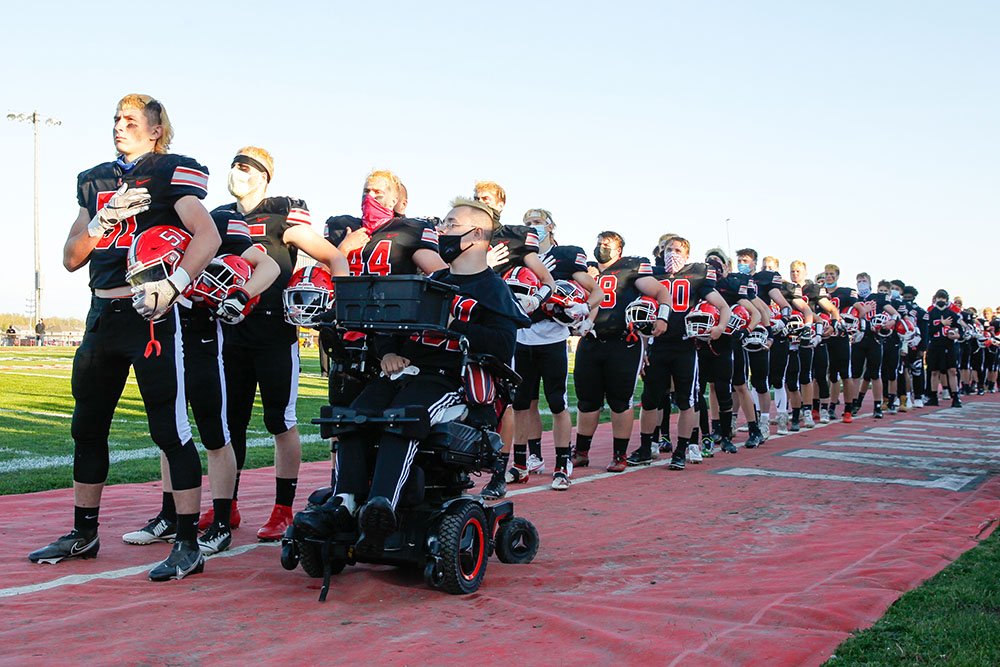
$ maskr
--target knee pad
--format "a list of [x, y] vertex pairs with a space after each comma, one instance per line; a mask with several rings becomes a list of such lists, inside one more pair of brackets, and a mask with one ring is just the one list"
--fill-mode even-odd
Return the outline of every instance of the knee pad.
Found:
[[557, 394], [553, 392], [553, 394], [546, 393], [545, 395], [552, 415], [560, 414], [566, 410], [566, 396], [565, 392]]
[[171, 477], [172, 486], [175, 491], [182, 491], [201, 487], [202, 472], [201, 461], [192, 439], [185, 443], [165, 448], [163, 452], [167, 459]]
[[631, 398], [622, 400], [623, 399], [613, 399], [609, 397], [607, 402], [610, 410], [615, 413], [621, 413], [631, 409], [632, 407], [632, 403]]
[[[601, 410], [603, 406], [603, 401], [591, 399], [582, 399], [578, 397], [577, 408], [579, 412], [596, 412]], [[646, 409], [652, 409], [651, 407]]]
[[734, 402], [733, 399], [733, 395], [731, 391], [721, 390], [721, 392], [719, 386], [716, 387], [716, 396], [718, 404], [718, 408], [720, 412], [732, 412]]
[[73, 476], [74, 481], [85, 484], [102, 484], [106, 482], [109, 469], [109, 457], [107, 440], [87, 443], [77, 441], [75, 446]]
[[689, 395], [682, 395], [678, 392], [674, 392], [673, 395], [674, 402], [676, 405], [679, 411], [682, 411], [690, 409], [693, 407]]
[[296, 424], [293, 418], [291, 427], [286, 420], [285, 408], [281, 407], [277, 408], [270, 408], [264, 407], [264, 424], [269, 433], [273, 435], [279, 435], [288, 431]]

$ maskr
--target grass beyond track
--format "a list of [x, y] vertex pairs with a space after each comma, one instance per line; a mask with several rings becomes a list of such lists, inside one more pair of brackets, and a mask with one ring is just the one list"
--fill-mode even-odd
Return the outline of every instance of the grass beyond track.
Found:
[[[73, 446], [70, 425], [74, 405], [70, 380], [74, 348], [0, 347], [0, 496], [71, 487]], [[112, 462], [108, 483], [113, 484], [150, 481], [159, 478], [158, 450], [150, 439], [144, 411], [134, 376], [130, 375], [116, 412], [109, 437]], [[302, 348], [297, 412], [305, 462], [329, 458], [329, 445], [319, 438], [319, 429], [309, 422], [327, 401], [327, 379], [320, 376], [317, 348]], [[273, 466], [273, 440], [263, 425], [261, 404], [258, 398], [248, 434], [248, 453], [246, 469]], [[544, 397], [540, 399], [544, 429], [551, 429], [551, 420]], [[568, 388], [570, 410], [575, 420], [575, 393], [571, 380]], [[606, 409], [601, 421], [609, 419]], [[635, 396], [642, 391], [640, 382]]]

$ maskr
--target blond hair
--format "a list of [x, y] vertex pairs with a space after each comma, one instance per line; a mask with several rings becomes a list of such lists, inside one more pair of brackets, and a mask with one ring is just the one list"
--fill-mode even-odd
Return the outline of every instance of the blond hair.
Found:
[[526, 223], [528, 220], [535, 219], [541, 219], [546, 224], [555, 224], [551, 212], [545, 209], [538, 208], [528, 209], [524, 215], [522, 221]]
[[684, 249], [686, 253], [690, 254], [690, 242], [686, 239], [678, 235], [674, 235], [666, 241], [666, 245], [673, 243], [677, 243], [681, 245]]
[[793, 260], [790, 265], [790, 269], [793, 270], [800, 268], [805, 271], [807, 267], [805, 262], [801, 260]]
[[451, 209], [462, 207], [469, 207], [485, 213], [489, 218], [492, 224], [492, 229], [495, 229], [497, 226], [494, 215], [494, 211], [486, 204], [477, 200], [458, 196], [450, 202]]
[[236, 155], [245, 155], [252, 158], [265, 166], [266, 170], [266, 176], [269, 183], [273, 180], [274, 170], [274, 161], [272, 155], [265, 149], [253, 146], [247, 146], [240, 149]]
[[152, 97], [144, 94], [128, 94], [119, 101], [117, 109], [129, 109], [142, 110], [146, 116], [147, 122], [154, 126], [160, 126], [162, 130], [161, 134], [154, 144], [154, 153], [167, 153], [174, 134], [172, 126], [164, 106]]
[[493, 195], [501, 205], [506, 203], [506, 194], [503, 188], [495, 182], [491, 181], [478, 181], [475, 183], [474, 194], [485, 192]]
[[766, 266], [769, 262], [773, 264], [776, 268], [780, 266], [780, 262], [776, 257], [772, 256], [765, 256], [762, 261], [762, 266]]
[[841, 272], [839, 266], [832, 264], [826, 264], [824, 268], [825, 272], [835, 272], [839, 276]]
[[372, 170], [367, 176], [365, 182], [366, 185], [374, 179], [381, 179], [387, 182], [392, 196], [398, 199], [400, 198], [400, 193], [401, 181], [391, 170]]

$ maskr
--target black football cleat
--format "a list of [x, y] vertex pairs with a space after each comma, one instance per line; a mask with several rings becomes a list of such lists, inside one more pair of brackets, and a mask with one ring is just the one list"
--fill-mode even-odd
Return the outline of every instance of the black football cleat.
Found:
[[652, 462], [652, 454], [651, 449], [645, 450], [641, 446], [626, 458], [626, 462], [628, 466], [637, 466], [650, 465]]
[[720, 442], [721, 448], [724, 453], [735, 454], [739, 451], [737, 448], [728, 437], [723, 437]]
[[748, 449], [753, 449], [759, 447], [763, 443], [763, 439], [761, 433], [750, 433], [748, 440], [744, 443], [744, 447]]
[[873, 418], [878, 419], [883, 419], [883, 412], [880, 404], [876, 404], [873, 409]]
[[61, 537], [52, 543], [40, 549], [31, 552], [28, 556], [30, 562], [54, 564], [66, 559], [75, 558], [87, 559], [96, 557], [99, 551], [100, 545], [97, 533], [89, 534], [75, 529], [68, 534]]
[[183, 541], [176, 541], [168, 557], [149, 572], [149, 580], [154, 581], [168, 581], [174, 579], [180, 580], [189, 575], [202, 573], [204, 568], [204, 556], [199, 545], [196, 540], [185, 540]]
[[951, 408], [961, 408], [962, 404], [961, 400], [957, 392], [953, 394]]
[[671, 470], [684, 470], [686, 465], [686, 459], [684, 455], [680, 457], [672, 457], [671, 461], [668, 467]]
[[489, 482], [483, 488], [480, 493], [480, 496], [489, 500], [503, 498], [506, 494], [506, 489], [505, 472], [501, 470], [499, 471], [494, 471]]

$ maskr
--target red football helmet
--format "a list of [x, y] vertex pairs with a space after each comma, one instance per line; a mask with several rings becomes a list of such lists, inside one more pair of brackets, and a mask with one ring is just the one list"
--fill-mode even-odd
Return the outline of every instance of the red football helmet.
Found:
[[301, 268], [294, 273], [282, 295], [285, 319], [290, 324], [305, 327], [316, 326], [316, 317], [333, 308], [335, 300], [333, 281], [328, 270], [321, 266], [317, 265]]
[[149, 228], [135, 237], [128, 251], [126, 279], [131, 285], [136, 286], [146, 283], [165, 279], [170, 276], [179, 265], [185, 251], [193, 237], [185, 230], [173, 226], [160, 225]]
[[917, 331], [915, 324], [912, 319], [908, 317], [904, 317], [899, 319], [896, 324], [895, 330], [902, 340], [906, 341], [910, 340]]
[[860, 312], [853, 306], [841, 314], [841, 318], [847, 332], [852, 334], [860, 329]]
[[626, 306], [625, 313], [625, 320], [629, 329], [644, 335], [652, 335], [652, 330], [656, 320], [659, 307], [657, 300], [648, 296], [641, 296]]
[[771, 312], [770, 319], [773, 323], [775, 321], [780, 321], [783, 319], [781, 313], [781, 308], [776, 304], [771, 303], [770, 308]]
[[876, 329], [876, 332], [879, 336], [886, 337], [892, 334], [895, 328], [892, 318], [887, 313], [884, 312], [880, 313], [875, 313], [871, 319], [872, 326]]
[[507, 272], [504, 276], [504, 280], [510, 288], [514, 295], [526, 311], [530, 311], [534, 308], [534, 304], [530, 304], [526, 302], [527, 298], [535, 295], [542, 286], [542, 282], [532, 270], [525, 267], [514, 267]]
[[[218, 308], [232, 287], [243, 287], [252, 275], [253, 268], [246, 260], [237, 255], [227, 254], [212, 259], [204, 271], [195, 278], [190, 289], [190, 299], [196, 303], [202, 303], [211, 308]], [[254, 297], [249, 301], [244, 309], [243, 315], [248, 315], [260, 300], [259, 295]]]
[[[566, 309], [572, 309], [579, 304], [587, 304], [587, 293], [576, 281], [558, 280], [555, 283], [555, 289], [550, 297], [542, 305], [542, 312], [553, 320], [563, 324], [570, 325], [576, 323], [581, 318], [572, 316]], [[582, 313], [583, 309], [575, 308]]]
[[701, 301], [685, 316], [685, 324], [686, 338], [690, 338], [709, 339], [709, 334], [711, 329], [718, 325], [720, 314], [718, 308], [706, 301]]
[[739, 330], [747, 328], [751, 319], [750, 313], [741, 305], [732, 306], [730, 318], [724, 333], [730, 335]]

